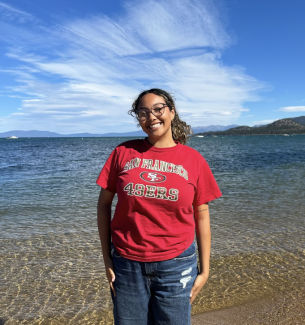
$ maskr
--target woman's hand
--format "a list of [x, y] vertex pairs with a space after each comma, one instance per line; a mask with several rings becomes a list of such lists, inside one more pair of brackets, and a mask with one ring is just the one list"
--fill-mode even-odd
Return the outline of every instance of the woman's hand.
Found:
[[109, 258], [105, 264], [106, 274], [109, 284], [114, 296], [116, 296], [116, 294], [114, 286], [115, 276], [114, 270], [113, 263], [112, 259]]
[[193, 286], [191, 291], [190, 298], [190, 304], [192, 304], [196, 297], [198, 295], [202, 288], [205, 284], [206, 283], [208, 278], [208, 274], [204, 273], [200, 273], [196, 278]]

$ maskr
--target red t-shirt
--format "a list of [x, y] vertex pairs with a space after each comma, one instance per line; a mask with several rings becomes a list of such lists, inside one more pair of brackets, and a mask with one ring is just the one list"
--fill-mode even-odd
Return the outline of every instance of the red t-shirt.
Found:
[[198, 206], [206, 203], [221, 196], [219, 188], [205, 159], [194, 149], [179, 143], [174, 147], [164, 148], [157, 148], [151, 145], [145, 140], [131, 140], [118, 145], [111, 154], [104, 166], [97, 180], [97, 184], [110, 192], [117, 193], [118, 201], [113, 219], [111, 223], [111, 230], [112, 242], [120, 255], [133, 260], [145, 262], [161, 261], [173, 258], [181, 254], [193, 242], [195, 225], [193, 214], [193, 206]]

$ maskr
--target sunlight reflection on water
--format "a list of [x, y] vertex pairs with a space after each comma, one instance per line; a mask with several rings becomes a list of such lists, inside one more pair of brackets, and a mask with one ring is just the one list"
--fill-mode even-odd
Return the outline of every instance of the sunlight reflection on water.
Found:
[[[102, 166], [111, 151], [122, 139], [93, 138], [81, 140], [72, 139], [34, 139], [11, 142], [0, 141], [0, 264], [0, 307], [5, 324], [112, 324], [111, 310], [112, 306], [104, 269], [96, 225], [96, 203], [99, 191], [95, 181]], [[304, 136], [287, 137], [272, 137], [192, 138], [189, 145], [200, 151], [209, 163], [223, 193], [223, 197], [210, 204], [212, 232], [212, 253], [210, 278], [193, 307], [193, 313], [220, 308], [249, 301], [255, 298], [289, 290], [297, 290], [305, 286], [304, 272], [305, 260], [304, 216], [305, 206], [304, 200], [305, 156]]]

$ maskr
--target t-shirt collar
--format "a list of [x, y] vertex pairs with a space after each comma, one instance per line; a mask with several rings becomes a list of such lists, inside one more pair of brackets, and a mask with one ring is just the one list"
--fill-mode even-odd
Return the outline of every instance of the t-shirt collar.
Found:
[[146, 137], [143, 141], [145, 148], [146, 148], [151, 151], [160, 152], [166, 152], [176, 150], [182, 145], [177, 141], [173, 141], [176, 143], [176, 146], [170, 147], [159, 148], [155, 147], [148, 142]]

